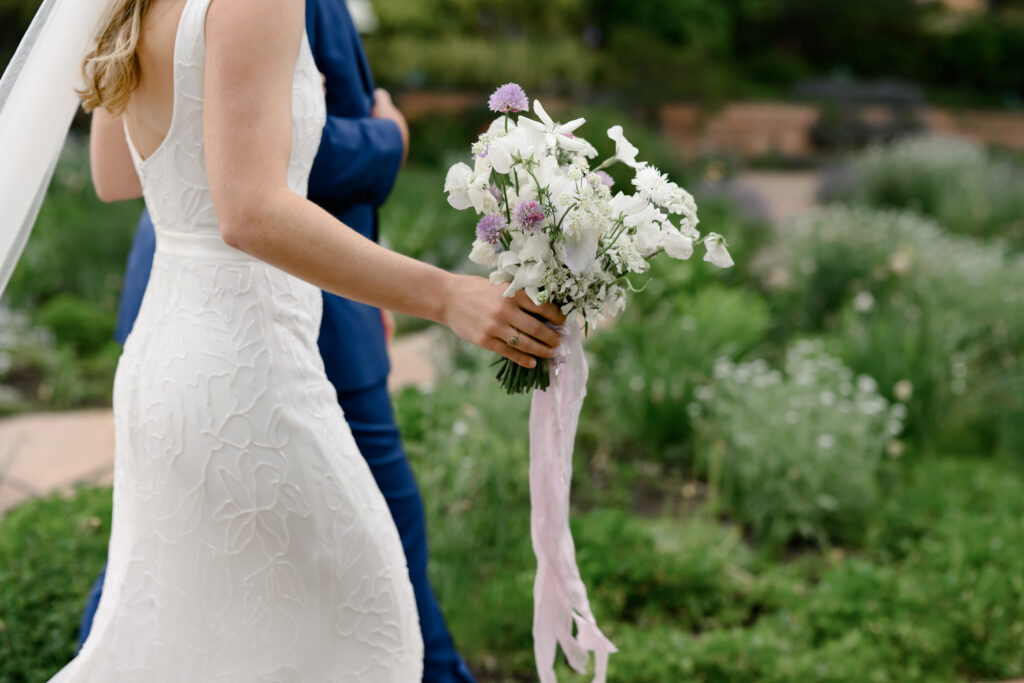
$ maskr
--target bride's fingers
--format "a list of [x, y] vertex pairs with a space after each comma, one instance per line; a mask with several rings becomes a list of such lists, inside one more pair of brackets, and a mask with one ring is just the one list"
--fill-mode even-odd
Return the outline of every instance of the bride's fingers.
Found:
[[524, 310], [538, 314], [556, 325], [563, 325], [566, 321], [566, 317], [557, 306], [550, 303], [546, 303], [538, 305], [533, 302], [524, 290], [519, 290], [513, 298], [516, 304]]
[[516, 343], [515, 348], [525, 353], [538, 358], [550, 358], [554, 356], [554, 349], [549, 345], [544, 344], [522, 330], [510, 327], [506, 332], [505, 340], [516, 338]]
[[515, 348], [510, 346], [504, 341], [491, 337], [483, 344], [483, 348], [494, 352], [511, 360], [521, 366], [531, 369], [536, 366], [537, 360], [533, 357]]
[[535, 355], [544, 355], [550, 357], [553, 353], [553, 349], [560, 344], [560, 337], [556, 331], [536, 318], [522, 311], [517, 311], [510, 322], [511, 326], [535, 339], [544, 348], [550, 350], [546, 353], [542, 354], [529, 351]]

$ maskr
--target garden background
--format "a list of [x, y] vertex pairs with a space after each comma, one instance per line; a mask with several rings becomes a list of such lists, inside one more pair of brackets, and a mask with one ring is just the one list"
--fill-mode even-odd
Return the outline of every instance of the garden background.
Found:
[[[444, 174], [488, 119], [485, 96], [497, 84], [516, 80], [562, 117], [587, 116], [582, 133], [607, 154], [606, 128], [619, 122], [649, 161], [696, 192], [703, 230], [725, 234], [738, 266], [723, 272], [701, 262], [657, 262], [649, 284], [614, 324], [601, 327], [587, 343], [592, 375], [576, 450], [573, 525], [580, 564], [598, 620], [621, 651], [611, 659], [610, 680], [635, 682], [998, 681], [1024, 676], [1024, 103], [1024, 1], [926, 3], [901, 0], [371, 0], [377, 23], [364, 40], [376, 75], [411, 117], [411, 156], [382, 215], [383, 239], [399, 252], [465, 271], [472, 220], [446, 206]], [[499, 395], [486, 356], [415, 320], [402, 319], [400, 334], [432, 348], [439, 364], [431, 379], [396, 391], [397, 416], [427, 504], [432, 552], [431, 575], [454, 636], [480, 681], [534, 681], [530, 632], [534, 562], [528, 536], [527, 400]], [[141, 204], [103, 205], [95, 199], [88, 174], [86, 119], [73, 130], [28, 248], [0, 305], [0, 416], [0, 430], [31, 413], [108, 407], [119, 347], [111, 338], [125, 259]], [[85, 595], [104, 560], [110, 515], [110, 488], [93, 484], [25, 500], [0, 512], [0, 683], [43, 682], [70, 659]], [[38, 4], [37, 0], [0, 0], [0, 64], [5, 64]], [[794, 183], [815, 188], [819, 206], [779, 213], [770, 192]], [[0, 442], [0, 485], [18, 463], [19, 443]]]

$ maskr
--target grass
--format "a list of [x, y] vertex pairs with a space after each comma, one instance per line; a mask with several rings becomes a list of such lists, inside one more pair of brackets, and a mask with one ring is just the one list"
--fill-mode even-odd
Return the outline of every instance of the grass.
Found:
[[[1024, 557], [1017, 551], [1024, 542], [1024, 497], [1019, 495], [1024, 479], [1020, 467], [1007, 461], [932, 457], [925, 462], [893, 465], [889, 491], [860, 550], [794, 551], [782, 563], [758, 552], [736, 528], [697, 511], [677, 516], [638, 517], [609, 506], [577, 512], [574, 521], [580, 563], [599, 621], [621, 651], [611, 659], [610, 680], [658, 683], [669, 681], [902, 681], [1001, 680], [1024, 674]], [[521, 467], [511, 467], [507, 494], [490, 500], [492, 481], [450, 471], [454, 460], [443, 455], [432, 463], [422, 457], [415, 462], [422, 482], [449, 481], [451, 488], [426, 490], [434, 532], [432, 577], [456, 640], [482, 681], [532, 681], [532, 654], [529, 637], [533, 562], [526, 533], [528, 508], [518, 504]], [[0, 678], [3, 683], [44, 681], [70, 658], [84, 598], [103, 561], [110, 514], [110, 491], [83, 488], [72, 499], [53, 497], [24, 504], [4, 517], [0, 530]], [[513, 443], [495, 473], [522, 456]], [[562, 669], [560, 681], [586, 681]], [[498, 513], [505, 524], [493, 524]]]

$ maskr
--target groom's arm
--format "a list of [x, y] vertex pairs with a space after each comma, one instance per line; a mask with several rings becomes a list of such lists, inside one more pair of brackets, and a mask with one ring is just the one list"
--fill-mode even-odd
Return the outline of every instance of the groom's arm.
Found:
[[383, 203], [392, 189], [405, 153], [406, 144], [399, 125], [395, 121], [385, 118], [351, 118], [328, 116], [319, 150], [310, 175], [308, 197], [318, 204], [355, 203], [366, 203], [378, 206]]

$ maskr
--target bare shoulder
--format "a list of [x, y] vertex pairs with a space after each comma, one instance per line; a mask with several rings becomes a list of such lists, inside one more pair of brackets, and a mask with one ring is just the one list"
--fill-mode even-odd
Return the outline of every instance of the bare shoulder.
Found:
[[206, 17], [206, 40], [209, 47], [229, 49], [240, 59], [265, 59], [284, 50], [289, 50], [300, 42], [305, 23], [305, 0], [211, 0]]

